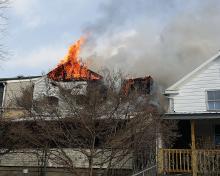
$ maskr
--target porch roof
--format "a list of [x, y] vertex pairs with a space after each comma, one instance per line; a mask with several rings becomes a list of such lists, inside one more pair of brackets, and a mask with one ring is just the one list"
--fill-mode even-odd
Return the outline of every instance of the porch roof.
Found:
[[180, 120], [187, 120], [198, 119], [196, 120], [203, 119], [220, 119], [220, 112], [193, 112], [191, 113], [185, 112], [181, 113], [165, 113], [162, 118], [165, 119], [169, 119], [173, 120], [171, 119]]

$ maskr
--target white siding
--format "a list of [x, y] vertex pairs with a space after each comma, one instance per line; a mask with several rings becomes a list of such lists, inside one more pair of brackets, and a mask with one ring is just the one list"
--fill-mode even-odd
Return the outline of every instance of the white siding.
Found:
[[44, 96], [49, 97], [54, 97], [58, 98], [58, 104], [59, 110], [58, 110], [63, 116], [68, 115], [70, 109], [72, 108], [65, 99], [64, 100], [62, 96], [60, 96], [60, 89], [57, 87], [59, 86], [67, 90], [71, 90], [71, 93], [75, 95], [84, 95], [86, 92], [87, 86], [87, 82], [85, 81], [80, 81], [62, 82], [55, 82], [51, 80], [46, 77], [43, 77], [37, 81], [34, 86], [33, 99], [36, 100], [43, 98]]
[[185, 84], [180, 87], [178, 91], [179, 93], [176, 95], [172, 96], [174, 101], [174, 111], [178, 113], [179, 112], [203, 112], [207, 111], [206, 102], [206, 92], [207, 90], [220, 89], [220, 59], [216, 59], [206, 67], [198, 73], [189, 81]]
[[32, 84], [37, 80], [35, 79], [28, 79], [26, 80], [21, 80], [23, 81], [18, 80], [8, 81], [7, 80], [4, 94], [3, 105], [5, 107], [13, 107], [15, 106], [16, 108], [16, 104], [15, 101], [14, 101], [16, 97], [20, 97], [22, 94], [23, 89], [28, 88], [26, 87], [32, 86]]
[[[60, 98], [59, 93], [59, 88], [51, 83], [52, 81], [45, 77], [43, 77], [37, 81], [34, 86], [33, 99], [36, 99], [41, 98], [45, 96], [54, 96], [58, 98]], [[72, 90], [72, 92], [76, 93], [79, 95], [85, 94], [87, 86], [87, 82], [85, 81], [72, 81], [70, 82], [56, 82], [56, 84], [66, 89], [71, 90]]]
[[57, 97], [57, 93], [58, 89], [52, 86], [49, 81], [46, 77], [45, 75], [44, 77], [43, 77], [37, 81], [34, 85], [33, 99], [36, 99], [41, 98], [45, 96], [53, 96]]
[[[41, 162], [43, 154], [39, 151], [31, 150], [32, 149], [27, 149], [23, 151], [19, 150], [13, 153], [10, 153], [3, 155], [0, 156], [0, 167], [3, 166], [40, 166], [38, 165], [42, 163]], [[89, 164], [86, 155], [83, 154], [80, 149], [76, 148], [68, 149], [63, 149], [65, 153], [73, 163], [76, 168], [88, 168]], [[99, 168], [102, 163], [102, 168], [107, 168], [109, 163], [105, 161], [110, 161], [110, 151], [105, 150], [105, 151], [97, 149], [96, 152], [98, 153], [96, 154], [100, 153], [100, 155], [96, 155], [96, 157], [94, 157], [94, 168]], [[122, 160], [119, 161], [114, 159], [110, 162], [112, 162], [112, 168], [116, 168], [131, 169], [132, 167], [132, 154], [128, 154], [124, 156], [123, 156]], [[52, 149], [48, 153], [50, 157], [48, 160], [48, 166], [51, 167], [66, 167], [63, 164], [62, 160], [57, 159], [52, 157], [57, 156], [59, 156], [60, 150]], [[61, 153], [60, 158], [64, 158], [65, 161], [66, 159]], [[85, 149], [89, 154], [90, 150]]]

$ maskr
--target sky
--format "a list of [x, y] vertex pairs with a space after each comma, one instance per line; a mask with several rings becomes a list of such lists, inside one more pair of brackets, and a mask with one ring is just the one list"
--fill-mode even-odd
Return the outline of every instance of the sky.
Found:
[[140, 76], [151, 75], [165, 85], [173, 83], [180, 78], [216, 53], [220, 48], [220, 37], [219, 33], [220, 29], [219, 19], [220, 15], [220, 1], [216, 0], [192, 0], [188, 1], [180, 0], [170, 0], [168, 1], [160, 0], [74, 0], [11, 0], [8, 8], [3, 11], [7, 18], [6, 25], [1, 43], [7, 53], [4, 61], [0, 61], [0, 77], [9, 77], [21, 75], [27, 76], [43, 74], [54, 68], [57, 64], [65, 55], [68, 50], [68, 47], [83, 35], [87, 35], [87, 41], [82, 50], [81, 56], [85, 62], [89, 63], [89, 68], [97, 71], [106, 67], [113, 69], [119, 69], [131, 76]]
[[7, 26], [4, 35], [4, 41], [3, 45], [7, 53], [5, 61], [1, 61], [0, 73], [1, 77], [8, 77], [20, 75], [40, 75], [44, 72], [45, 73], [55, 67], [58, 62], [66, 53], [70, 45], [80, 38], [83, 34], [82, 30], [84, 25], [94, 20], [98, 17], [97, 9], [99, 5], [100, 1], [97, 0], [93, 2], [89, 0], [46, 0], [48, 1], [40, 0], [10, 0], [9, 7], [5, 10], [7, 19]]

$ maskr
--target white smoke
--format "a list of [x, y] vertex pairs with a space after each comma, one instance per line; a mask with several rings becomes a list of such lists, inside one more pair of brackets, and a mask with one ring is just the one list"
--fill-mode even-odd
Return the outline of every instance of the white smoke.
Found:
[[190, 1], [176, 0], [171, 0], [167, 1], [161, 0], [109, 0], [99, 8], [102, 15], [95, 23], [86, 26], [85, 31], [90, 33], [89, 39], [85, 48], [84, 52], [90, 63], [92, 68], [96, 70], [101, 67], [118, 68], [125, 72], [129, 73], [134, 76], [140, 76], [149, 75], [161, 82], [164, 86], [168, 86], [187, 73], [217, 52], [220, 48], [220, 25], [219, 21], [220, 13], [220, 1], [216, 0], [194, 0]]

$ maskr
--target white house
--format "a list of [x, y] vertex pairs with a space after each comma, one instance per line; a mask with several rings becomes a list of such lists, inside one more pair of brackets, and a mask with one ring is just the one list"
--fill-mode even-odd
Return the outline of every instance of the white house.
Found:
[[[219, 52], [190, 73], [168, 88], [166, 89], [165, 94], [169, 100], [169, 108], [164, 118], [171, 120], [178, 120], [178, 123], [180, 136], [174, 144], [173, 149], [162, 149], [160, 155], [161, 162], [160, 165], [160, 171], [167, 172], [190, 173], [194, 175], [201, 174], [216, 174], [217, 171], [220, 171], [220, 150], [217, 149], [220, 147], [220, 52]], [[204, 152], [208, 150], [208, 154]]]

